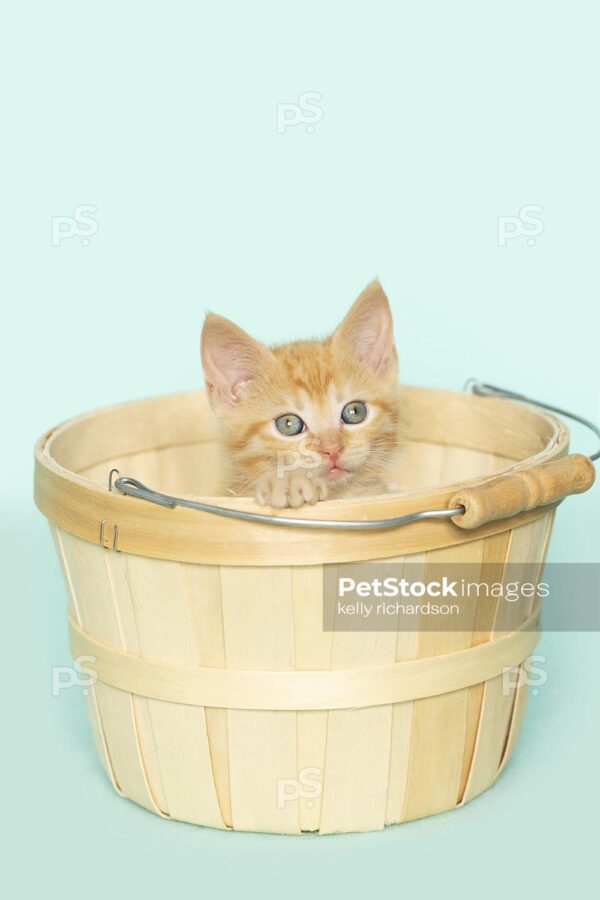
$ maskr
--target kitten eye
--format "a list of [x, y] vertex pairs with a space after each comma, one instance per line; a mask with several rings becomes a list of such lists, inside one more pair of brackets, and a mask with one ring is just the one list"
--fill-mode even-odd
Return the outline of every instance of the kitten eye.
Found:
[[305, 428], [305, 424], [301, 418], [294, 414], [286, 414], [279, 417], [275, 420], [275, 425], [279, 432], [286, 436], [294, 436], [302, 432]]
[[347, 424], [359, 424], [365, 420], [367, 413], [367, 405], [361, 401], [352, 401], [345, 405], [342, 411], [341, 416], [342, 421]]

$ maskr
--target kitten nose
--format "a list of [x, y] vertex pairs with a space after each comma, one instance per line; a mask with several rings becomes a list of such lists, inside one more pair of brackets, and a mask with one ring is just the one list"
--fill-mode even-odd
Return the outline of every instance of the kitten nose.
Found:
[[329, 457], [334, 464], [342, 449], [342, 444], [339, 436], [336, 432], [324, 434], [320, 436], [320, 449], [323, 454]]

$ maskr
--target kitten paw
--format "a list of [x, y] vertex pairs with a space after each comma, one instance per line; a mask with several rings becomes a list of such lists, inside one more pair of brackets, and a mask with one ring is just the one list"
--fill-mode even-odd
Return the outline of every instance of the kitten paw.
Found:
[[275, 474], [268, 474], [262, 477], [257, 484], [255, 492], [255, 498], [259, 504], [279, 508], [298, 508], [307, 504], [313, 504], [327, 498], [327, 487], [324, 481], [313, 473], [300, 470], [294, 470], [279, 476]]

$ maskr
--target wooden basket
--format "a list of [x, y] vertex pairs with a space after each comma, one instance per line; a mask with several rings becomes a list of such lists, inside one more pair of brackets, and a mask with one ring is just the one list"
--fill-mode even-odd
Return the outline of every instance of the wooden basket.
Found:
[[[503, 671], [523, 662], [535, 645], [534, 608], [512, 622], [510, 604], [488, 603], [477, 606], [462, 630], [359, 633], [323, 631], [323, 566], [342, 562], [372, 560], [492, 567], [499, 581], [506, 562], [529, 563], [534, 579], [542, 568], [556, 503], [567, 494], [587, 488], [593, 479], [593, 466], [583, 457], [567, 456], [568, 432], [559, 420], [536, 409], [504, 400], [417, 388], [403, 388], [407, 440], [400, 478], [409, 491], [377, 497], [323, 502], [293, 515], [340, 520], [378, 519], [463, 504], [464, 517], [418, 521], [399, 528], [364, 531], [309, 530], [233, 520], [186, 508], [166, 508], [108, 490], [109, 471], [114, 467], [166, 493], [208, 498], [216, 493], [220, 471], [213, 422], [204, 394], [193, 392], [135, 402], [80, 417], [46, 433], [36, 447], [36, 503], [50, 521], [70, 594], [69, 620], [74, 657], [92, 657], [97, 680], [86, 697], [98, 754], [115, 790], [159, 815], [214, 827], [283, 833], [367, 831], [458, 807], [490, 786], [513, 751], [525, 710], [526, 682], [509, 692], [503, 689]], [[219, 496], [210, 503], [261, 512], [251, 500]]]

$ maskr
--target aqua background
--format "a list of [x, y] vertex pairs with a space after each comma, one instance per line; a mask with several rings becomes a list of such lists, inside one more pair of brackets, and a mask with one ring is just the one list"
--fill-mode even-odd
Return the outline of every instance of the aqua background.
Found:
[[[3, 75], [2, 311], [2, 463], [3, 681], [3, 822], [7, 897], [229, 897], [419, 895], [447, 897], [559, 896], [596, 877], [598, 635], [546, 635], [539, 649], [547, 658], [548, 681], [532, 700], [519, 750], [495, 788], [462, 810], [376, 834], [325, 838], [227, 834], [161, 820], [114, 796], [95, 759], [79, 691], [51, 697], [51, 668], [69, 663], [64, 620], [66, 595], [46, 524], [31, 502], [32, 446], [40, 432], [70, 416], [98, 406], [201, 384], [196, 341], [206, 308], [228, 315], [266, 341], [330, 331], [364, 283], [378, 274], [392, 300], [404, 381], [458, 389], [471, 374], [599, 417], [598, 350], [598, 6], [592, 2], [339, 2], [57, 2], [22, 2], [4, 8], [0, 38]], [[560, 508], [549, 553], [553, 561], [598, 562], [598, 488]], [[52, 246], [51, 216], [70, 216], [79, 204], [95, 205], [98, 229], [85, 246], [77, 236]], [[322, 117], [309, 132], [304, 123], [277, 132], [277, 103], [294, 101], [304, 92], [319, 92]], [[542, 232], [498, 243], [498, 220], [533, 204], [541, 208]], [[592, 448], [586, 434], [574, 431], [577, 449]]]

